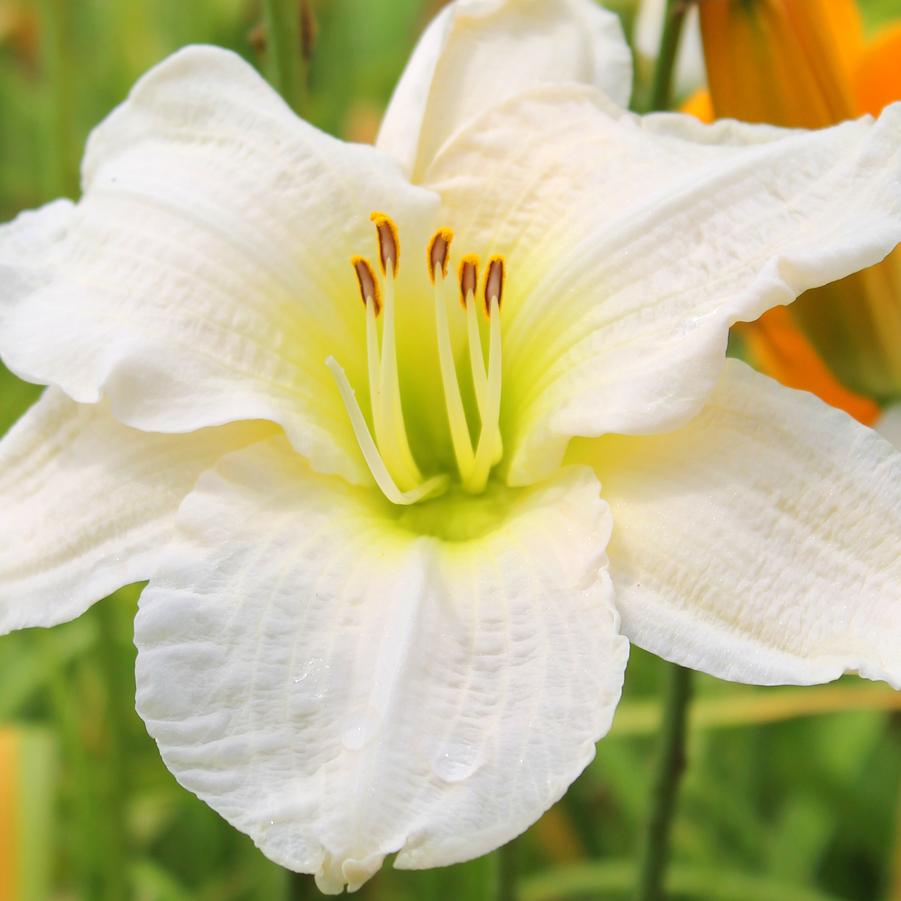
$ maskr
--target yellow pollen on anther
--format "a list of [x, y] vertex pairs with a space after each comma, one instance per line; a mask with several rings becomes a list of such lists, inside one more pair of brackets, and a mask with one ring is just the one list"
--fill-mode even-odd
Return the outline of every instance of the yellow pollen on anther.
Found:
[[399, 238], [397, 226], [391, 218], [383, 213], [375, 211], [370, 214], [371, 221], [375, 224], [379, 247], [379, 256], [382, 272], [386, 277], [390, 266], [395, 277], [399, 267]]
[[435, 283], [435, 272], [437, 266], [440, 270], [441, 276], [446, 279], [448, 271], [450, 246], [453, 239], [453, 233], [450, 229], [442, 228], [437, 231], [429, 243], [427, 251], [427, 268], [430, 279]]

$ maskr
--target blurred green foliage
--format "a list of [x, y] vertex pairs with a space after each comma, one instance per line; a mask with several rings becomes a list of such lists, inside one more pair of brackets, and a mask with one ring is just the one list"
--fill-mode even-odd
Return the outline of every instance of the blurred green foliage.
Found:
[[[22, 898], [164, 901], [241, 901], [316, 897], [310, 878], [292, 876], [264, 858], [248, 840], [177, 784], [163, 766], [134, 709], [132, 622], [139, 590], [122, 590], [77, 621], [50, 631], [34, 630], [0, 638], [0, 733], [14, 734], [24, 750], [16, 773]], [[901, 780], [901, 699], [886, 688], [848, 678], [836, 687], [750, 690], [699, 676], [687, 773], [673, 839], [671, 897], [707, 899], [868, 899], [901, 897], [901, 846], [898, 815]], [[251, 0], [37, 0], [0, 0], [0, 220], [62, 194], [77, 195], [77, 163], [88, 133], [148, 67], [187, 42], [211, 42], [232, 48], [263, 68], [262, 6]], [[600, 744], [596, 760], [557, 806], [515, 844], [521, 901], [629, 897], [634, 883], [634, 860], [647, 807], [662, 662], [634, 649], [613, 734]], [[440, 3], [423, 0], [313, 0], [317, 26], [303, 106], [306, 117], [332, 133], [358, 140], [372, 139], [384, 104], [419, 31]], [[497, 854], [457, 867], [420, 873], [385, 870], [359, 893], [364, 900], [494, 899], [499, 865]], [[0, 375], [0, 433], [6, 430], [40, 392], [3, 371]], [[870, 27], [898, 11], [897, 0], [874, 0], [865, 10]], [[629, 0], [616, 1], [628, 27], [635, 11]]]

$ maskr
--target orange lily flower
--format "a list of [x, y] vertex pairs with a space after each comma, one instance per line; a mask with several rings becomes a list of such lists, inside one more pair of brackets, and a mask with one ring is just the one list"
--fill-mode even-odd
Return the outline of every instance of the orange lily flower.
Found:
[[[682, 109], [704, 120], [727, 117], [791, 127], [820, 128], [867, 113], [877, 114], [888, 102], [901, 98], [901, 21], [888, 27], [870, 41], [865, 40], [859, 9], [852, 0], [701, 0], [700, 17], [709, 89], [692, 96]], [[872, 423], [879, 413], [878, 403], [901, 396], [901, 253], [896, 251], [880, 264], [848, 278], [806, 293], [790, 308], [773, 309], [755, 323], [738, 328], [756, 365], [791, 387], [810, 390], [864, 422]]]
[[8, 725], [0, 729], [0, 901], [21, 901], [49, 897], [49, 880], [52, 869], [46, 865], [53, 850], [50, 825], [53, 810], [56, 775], [53, 736], [46, 730]]
[[19, 875], [16, 863], [18, 858], [17, 843], [18, 835], [15, 822], [17, 805], [15, 776], [17, 756], [16, 734], [10, 730], [0, 731], [0, 901], [14, 901], [20, 895]]

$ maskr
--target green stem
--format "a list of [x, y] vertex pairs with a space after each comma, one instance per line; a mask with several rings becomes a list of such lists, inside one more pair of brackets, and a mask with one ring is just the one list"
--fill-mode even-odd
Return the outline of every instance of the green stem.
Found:
[[35, 630], [47, 678], [48, 699], [62, 745], [64, 766], [69, 770], [67, 782], [72, 788], [74, 815], [72, 843], [77, 894], [84, 897], [93, 897], [97, 886], [97, 867], [95, 862], [93, 839], [97, 832], [97, 820], [95, 808], [95, 790], [91, 769], [79, 729], [77, 710], [68, 681], [61, 670], [59, 656], [53, 636], [41, 630]]
[[75, 69], [72, 58], [72, 41], [71, 4], [66, 0], [44, 0], [41, 7], [42, 19], [42, 59], [50, 92], [48, 108], [48, 129], [50, 141], [46, 190], [50, 196], [62, 194], [75, 198], [78, 191], [78, 166], [76, 158], [73, 90]]
[[667, 0], [663, 27], [651, 91], [651, 110], [665, 110], [669, 108], [672, 97], [672, 85], [676, 59], [685, 18], [693, 0]]
[[518, 840], [514, 839], [499, 849], [497, 855], [497, 901], [517, 901], [518, 895]]
[[663, 720], [660, 732], [660, 745], [651, 800], [651, 807], [639, 869], [639, 880], [635, 896], [638, 901], [659, 901], [663, 896], [663, 886], [668, 856], [668, 849], [679, 784], [685, 765], [685, 743], [687, 731], [687, 716], [691, 692], [691, 670], [670, 663], [667, 667], [668, 679], [664, 701]]
[[303, 63], [301, 56], [299, 3], [295, 0], [264, 0], [264, 17], [266, 29], [269, 72], [269, 78], [273, 85], [292, 109], [299, 113], [301, 101], [301, 83]]
[[305, 874], [290, 871], [288, 878], [288, 901], [305, 901], [312, 897], [311, 886], [311, 877]]
[[116, 595], [100, 603], [95, 611], [100, 623], [100, 663], [107, 696], [105, 725], [106, 735], [105, 762], [105, 815], [103, 827], [107, 837], [104, 843], [103, 863], [104, 877], [104, 896], [112, 901], [127, 897], [127, 847], [125, 805], [128, 789], [123, 757], [124, 738], [123, 731], [123, 706], [120, 702], [122, 688], [128, 693], [129, 699], [133, 698], [133, 687], [127, 671], [121, 666], [116, 604], [122, 600]]

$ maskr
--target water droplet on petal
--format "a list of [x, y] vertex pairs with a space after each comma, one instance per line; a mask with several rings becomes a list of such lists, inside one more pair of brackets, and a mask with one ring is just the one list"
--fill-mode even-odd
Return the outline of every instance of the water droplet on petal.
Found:
[[439, 778], [450, 783], [461, 782], [473, 775], [484, 762], [482, 748], [472, 743], [461, 741], [451, 741], [444, 746], [432, 762], [432, 769]]
[[356, 751], [362, 748], [371, 741], [379, 730], [379, 723], [372, 715], [368, 715], [361, 724], [349, 727], [342, 735], [342, 743], [347, 750]]
[[311, 658], [305, 665], [292, 679], [291, 694], [291, 706], [294, 713], [300, 716], [305, 716], [321, 708], [330, 689], [330, 667], [328, 662], [320, 658]]

